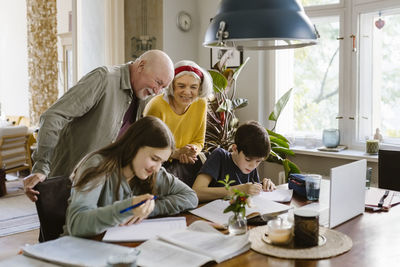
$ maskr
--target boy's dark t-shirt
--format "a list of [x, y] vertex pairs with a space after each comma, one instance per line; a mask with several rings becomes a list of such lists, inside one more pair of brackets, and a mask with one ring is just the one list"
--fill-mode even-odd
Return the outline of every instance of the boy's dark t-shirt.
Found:
[[234, 162], [231, 155], [232, 154], [221, 148], [216, 148], [211, 154], [200, 170], [199, 174], [203, 173], [209, 175], [213, 178], [208, 187], [220, 187], [224, 186], [216, 181], [220, 180], [224, 180], [226, 175], [229, 174], [230, 180], [236, 181], [236, 183], [230, 185], [235, 185], [248, 183], [253, 181], [259, 183], [259, 178], [258, 173], [256, 168], [250, 174], [244, 174]]

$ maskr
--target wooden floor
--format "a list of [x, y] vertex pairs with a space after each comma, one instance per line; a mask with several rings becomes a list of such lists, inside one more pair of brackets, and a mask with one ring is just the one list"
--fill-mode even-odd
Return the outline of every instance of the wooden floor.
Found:
[[20, 248], [27, 244], [31, 244], [30, 245], [38, 243], [39, 229], [29, 231], [25, 232], [7, 236], [3, 237], [0, 237], [0, 261], [7, 258], [17, 255], [20, 250]]
[[[8, 258], [17, 255], [20, 250], [20, 248], [24, 246], [26, 244], [34, 244], [38, 243], [39, 229], [29, 231], [25, 232], [7, 236], [3, 237], [0, 237], [0, 261], [6, 258]], [[22, 173], [20, 172], [19, 174], [15, 173], [10, 174], [12, 175], [22, 177], [24, 177], [28, 174]]]

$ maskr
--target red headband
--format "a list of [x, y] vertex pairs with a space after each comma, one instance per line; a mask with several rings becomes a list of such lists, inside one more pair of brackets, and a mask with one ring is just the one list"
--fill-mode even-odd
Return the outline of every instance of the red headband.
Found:
[[194, 67], [185, 65], [186, 66], [181, 66], [176, 68], [175, 71], [175, 76], [180, 73], [184, 71], [194, 72], [196, 74], [200, 77], [201, 81], [203, 80], [203, 73], [198, 69]]

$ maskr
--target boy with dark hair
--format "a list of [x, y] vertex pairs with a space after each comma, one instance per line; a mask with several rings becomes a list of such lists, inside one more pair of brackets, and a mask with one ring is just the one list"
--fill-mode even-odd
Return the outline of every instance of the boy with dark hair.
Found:
[[220, 148], [215, 149], [208, 158], [202, 167], [194, 183], [193, 188], [196, 192], [200, 201], [209, 201], [222, 198], [233, 193], [227, 191], [218, 180], [224, 180], [226, 175], [229, 174], [230, 180], [236, 181], [231, 185], [231, 190], [234, 188], [251, 195], [258, 195], [262, 190], [267, 191], [274, 190], [275, 186], [270, 179], [264, 178], [261, 184], [256, 167], [268, 157], [271, 150], [269, 136], [266, 130], [256, 121], [249, 121], [238, 127], [232, 147], [232, 153]]

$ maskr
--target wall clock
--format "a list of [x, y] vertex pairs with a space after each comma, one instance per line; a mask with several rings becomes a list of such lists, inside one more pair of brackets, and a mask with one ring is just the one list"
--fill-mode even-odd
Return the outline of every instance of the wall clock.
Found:
[[185, 32], [189, 31], [191, 28], [192, 24], [192, 20], [190, 14], [184, 11], [180, 11], [177, 16], [177, 25], [179, 29]]

